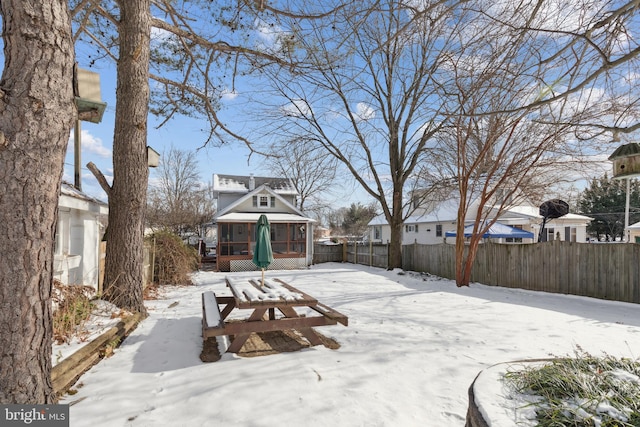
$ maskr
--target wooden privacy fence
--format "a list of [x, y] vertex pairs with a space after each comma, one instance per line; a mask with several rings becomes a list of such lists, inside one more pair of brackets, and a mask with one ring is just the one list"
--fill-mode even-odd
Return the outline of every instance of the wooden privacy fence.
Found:
[[[578, 295], [627, 302], [640, 303], [640, 244], [595, 244], [555, 241], [530, 244], [507, 244], [487, 243], [480, 245], [473, 268], [471, 280], [482, 284], [556, 293]], [[408, 245], [403, 247], [403, 268], [407, 270], [428, 272], [446, 278], [455, 279], [455, 249], [453, 245], [441, 244], [437, 245]]]
[[348, 262], [384, 268], [388, 267], [388, 244], [373, 244], [351, 243], [344, 243], [340, 244], [329, 245], [321, 244], [314, 244], [314, 248], [313, 263], [316, 264], [326, 262]]
[[[533, 244], [501, 244], [488, 242], [480, 245], [470, 280], [488, 285], [584, 296], [625, 302], [640, 303], [640, 244], [605, 244], [553, 241]], [[409, 271], [424, 272], [455, 280], [455, 246], [450, 244], [425, 245], [413, 244], [403, 246], [403, 269]], [[388, 244], [366, 245], [345, 244], [334, 246], [314, 245], [314, 263], [331, 262], [348, 262], [387, 268]]]

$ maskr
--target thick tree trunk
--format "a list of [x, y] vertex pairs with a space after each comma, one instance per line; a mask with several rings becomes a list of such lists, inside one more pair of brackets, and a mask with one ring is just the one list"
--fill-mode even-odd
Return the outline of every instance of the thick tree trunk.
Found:
[[143, 298], [143, 236], [148, 176], [147, 155], [147, 122], [149, 98], [149, 82], [148, 77], [150, 46], [150, 24], [151, 20], [149, 0], [119, 1], [121, 18], [119, 27], [120, 53], [117, 68], [117, 97], [113, 155], [114, 177], [109, 199], [109, 227], [105, 265], [105, 298], [121, 308], [146, 315]]
[[66, 148], [75, 113], [73, 87], [74, 49], [66, 0], [1, 0], [0, 8], [2, 14], [5, 64], [0, 85], [0, 189], [0, 293], [0, 404], [48, 404], [54, 401], [50, 377], [52, 334], [51, 299], [54, 232], [57, 218], [57, 206]]
[[392, 203], [393, 208], [392, 217], [389, 222], [391, 229], [391, 236], [389, 251], [389, 269], [402, 268], [402, 247], [403, 225], [402, 196], [402, 191], [394, 191]]

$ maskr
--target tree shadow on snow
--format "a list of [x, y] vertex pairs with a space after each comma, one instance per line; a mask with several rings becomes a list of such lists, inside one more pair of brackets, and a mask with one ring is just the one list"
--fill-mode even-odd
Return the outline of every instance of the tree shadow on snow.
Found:
[[202, 319], [198, 317], [184, 317], [186, 318], [159, 319], [149, 334], [145, 336], [129, 337], [134, 339], [133, 343], [129, 338], [124, 342], [130, 345], [142, 340], [140, 348], [136, 351], [132, 372], [143, 373], [154, 373], [182, 369], [203, 364], [199, 357], [202, 347]]

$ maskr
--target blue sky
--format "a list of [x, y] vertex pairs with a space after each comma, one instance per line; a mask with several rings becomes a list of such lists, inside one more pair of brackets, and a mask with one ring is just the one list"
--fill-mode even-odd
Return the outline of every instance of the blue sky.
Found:
[[[205, 127], [201, 121], [192, 118], [176, 117], [159, 129], [155, 128], [160, 122], [155, 116], [149, 115], [148, 144], [161, 154], [172, 146], [182, 150], [198, 150], [199, 173], [203, 182], [210, 182], [213, 173], [245, 175], [252, 173], [259, 175], [269, 173], [261, 167], [263, 160], [254, 154], [249, 161], [249, 151], [243, 144], [234, 142], [222, 147], [209, 146], [202, 148], [207, 136], [201, 129]], [[87, 162], [94, 162], [110, 182], [112, 175], [112, 145], [114, 129], [116, 80], [115, 64], [107, 68], [94, 67], [89, 70], [100, 73], [101, 92], [102, 100], [108, 104], [101, 123], [97, 124], [86, 122], [81, 122], [81, 135], [82, 151], [81, 160], [82, 190], [88, 194], [104, 200], [106, 196], [92, 174], [86, 167]], [[69, 140], [64, 172], [64, 180], [73, 183], [74, 177], [74, 150], [72, 133]], [[233, 99], [226, 101], [224, 115], [237, 115], [242, 113], [234, 109]], [[154, 172], [152, 168], [151, 179]]]

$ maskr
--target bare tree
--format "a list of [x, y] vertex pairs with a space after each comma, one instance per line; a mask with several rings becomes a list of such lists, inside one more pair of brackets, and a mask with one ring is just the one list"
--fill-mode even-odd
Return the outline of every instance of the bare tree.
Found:
[[[565, 91], [565, 95], [548, 102], [548, 91], [540, 89], [539, 82], [549, 80], [549, 68], [562, 68], [564, 60], [554, 67], [556, 58], [540, 61], [540, 43], [548, 39], [532, 32], [531, 27], [543, 28], [550, 15], [536, 9], [536, 5], [522, 3], [519, 8], [490, 6], [460, 34], [462, 50], [446, 64], [451, 76], [443, 86], [445, 93], [451, 94], [452, 109], [448, 126], [439, 133], [441, 165], [455, 165], [448, 176], [456, 179], [459, 201], [456, 247], [456, 281], [459, 286], [469, 285], [473, 263], [481, 239], [505, 209], [527, 198], [541, 197], [546, 189], [571, 176], [571, 171], [583, 167], [579, 159], [611, 146], [603, 140], [582, 142], [578, 135], [591, 129], [592, 134], [601, 131], [597, 123], [634, 117], [634, 104], [625, 104], [616, 91], [605, 95], [592, 86]], [[585, 62], [574, 62], [570, 71], [571, 79], [583, 82], [584, 76], [579, 72]], [[473, 233], [466, 244], [463, 237], [465, 222], [468, 217], [475, 218]], [[578, 30], [589, 27], [590, 22], [577, 21], [570, 24]], [[610, 106], [626, 105], [622, 114], [615, 108], [601, 108], [604, 101]], [[579, 13], [584, 4], [557, 5], [563, 8], [579, 7], [574, 12]], [[609, 76], [603, 76], [602, 85]], [[490, 15], [500, 16], [500, 20]]]
[[76, 115], [73, 93], [73, 73], [74, 55], [70, 18], [66, 1], [7, 0], [0, 2], [4, 45], [4, 66], [0, 83], [0, 214], [0, 244], [3, 249], [0, 258], [0, 382], [0, 404], [47, 404], [55, 401], [50, 378], [52, 334], [51, 295], [53, 272], [53, 243], [64, 158], [69, 134]]
[[168, 229], [177, 234], [183, 234], [187, 232], [195, 232], [200, 236], [202, 232], [201, 227], [204, 223], [210, 222], [215, 212], [211, 188], [207, 185], [203, 185], [197, 169], [198, 164], [195, 152], [190, 152], [176, 149], [172, 147], [161, 156], [162, 160], [157, 170], [158, 177], [150, 187], [148, 200], [147, 223], [153, 228], [161, 228]]
[[[250, 140], [228, 128], [217, 116], [218, 100], [229, 87], [234, 88], [233, 79], [235, 75], [254, 66], [257, 59], [288, 66], [290, 62], [259, 44], [260, 34], [254, 23], [273, 21], [281, 14], [302, 20], [322, 17], [332, 7], [323, 2], [305, 2], [299, 13], [287, 7], [279, 11], [266, 2], [240, 1], [218, 2], [157, 0], [101, 2], [93, 0], [72, 0], [72, 13], [77, 24], [76, 41], [97, 50], [91, 62], [106, 58], [117, 62], [118, 80], [113, 156], [114, 178], [112, 186], [106, 185], [106, 180], [98, 178], [109, 198], [109, 221], [110, 227], [105, 270], [105, 297], [120, 307], [145, 314], [142, 296], [143, 221], [148, 177], [146, 162], [147, 115], [150, 111], [166, 118], [165, 122], [177, 114], [205, 116], [208, 134], [204, 141], [218, 140], [220, 144], [229, 139], [242, 141], [252, 150]], [[154, 80], [154, 97], [150, 98], [149, 78]], [[151, 41], [151, 27], [156, 28], [153, 45]], [[101, 176], [100, 172], [93, 168], [94, 174]]]
[[326, 155], [326, 152], [303, 137], [299, 137], [286, 142], [274, 144], [271, 149], [271, 156], [267, 157], [269, 168], [278, 176], [290, 178], [298, 193], [298, 208], [303, 211], [313, 212], [325, 206], [322, 195], [327, 195], [331, 193], [336, 174], [337, 162], [335, 158]]
[[296, 41], [292, 54], [307, 67], [289, 77], [279, 69], [271, 75], [271, 82], [281, 100], [281, 105], [265, 105], [267, 111], [274, 119], [273, 126], [266, 130], [275, 138], [306, 134], [309, 142], [324, 149], [326, 153], [338, 160], [366, 192], [380, 204], [383, 213], [391, 228], [390, 255], [390, 268], [400, 267], [402, 262], [401, 247], [403, 222], [411, 213], [411, 205], [405, 197], [406, 187], [411, 184], [420, 163], [429, 147], [428, 142], [441, 128], [446, 120], [441, 100], [434, 98], [440, 84], [440, 66], [454, 46], [449, 34], [457, 25], [444, 3], [436, 3], [419, 10], [407, 3], [387, 0], [357, 3], [353, 8], [344, 8], [328, 22], [303, 29], [294, 22], [286, 28]]

